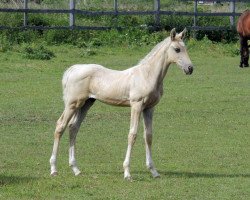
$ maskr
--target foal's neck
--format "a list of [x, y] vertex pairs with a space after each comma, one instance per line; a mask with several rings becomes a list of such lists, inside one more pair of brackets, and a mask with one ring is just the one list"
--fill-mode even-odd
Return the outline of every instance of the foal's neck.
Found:
[[161, 48], [158, 53], [155, 54], [152, 58], [148, 60], [148, 62], [143, 64], [142, 67], [143, 69], [144, 67], [144, 71], [150, 79], [150, 81], [154, 82], [156, 84], [162, 84], [165, 77], [170, 64], [171, 64], [168, 60], [166, 52], [165, 53], [166, 49], [165, 48]]

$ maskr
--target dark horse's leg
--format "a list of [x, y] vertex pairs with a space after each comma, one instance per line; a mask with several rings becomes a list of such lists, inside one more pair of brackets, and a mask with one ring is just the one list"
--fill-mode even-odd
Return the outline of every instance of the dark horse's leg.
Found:
[[246, 44], [247, 42], [246, 47], [246, 49], [244, 57], [244, 67], [249, 67], [249, 52], [248, 39], [246, 39]]
[[250, 40], [249, 36], [247, 39], [247, 43], [246, 41], [247, 45], [246, 50], [247, 48], [246, 53], [246, 58], [245, 67], [249, 67], [249, 61], [248, 63], [249, 59], [249, 49], [250, 45], [248, 45], [248, 40]]
[[248, 62], [249, 58], [249, 54], [248, 39], [246, 37], [240, 36], [240, 50], [241, 56], [240, 67], [249, 67], [249, 63]]

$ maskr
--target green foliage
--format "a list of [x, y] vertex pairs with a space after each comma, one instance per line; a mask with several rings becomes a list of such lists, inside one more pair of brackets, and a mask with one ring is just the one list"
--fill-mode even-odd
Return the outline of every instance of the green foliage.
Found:
[[38, 31], [28, 30], [21, 30], [23, 31], [17, 30], [2, 30], [0, 31], [0, 35], [3, 39], [4, 37], [7, 43], [8, 42], [13, 45], [16, 44], [28, 43], [32, 42], [36, 42], [41, 39], [41, 36]]
[[239, 56], [240, 52], [239, 49], [239, 44], [237, 43], [227, 43], [217, 42], [211, 41], [206, 35], [200, 40], [194, 39], [192, 38], [187, 41], [187, 45], [188, 49], [192, 50], [197, 49], [202, 52], [206, 52], [211, 55], [215, 55], [232, 56], [232, 57]]
[[[235, 28], [233, 26], [231, 30], [202, 30], [196, 31], [196, 35], [197, 39], [202, 39], [205, 35], [211, 40], [217, 42], [221, 42], [225, 41], [230, 42], [234, 42], [238, 40], [238, 35]], [[226, 26], [222, 24], [227, 24], [228, 18], [222, 17], [198, 17], [198, 26], [204, 27], [215, 26]]]
[[29, 45], [24, 45], [23, 50], [23, 52], [22, 52], [24, 56], [24, 58], [31, 59], [48, 60], [49, 60], [54, 57], [55, 57], [54, 53], [50, 50], [45, 47], [43, 46], [45, 45], [41, 45], [31, 44], [33, 45], [27, 44]]
[[23, 20], [22, 22], [23, 16], [23, 14], [19, 13], [2, 13], [1, 11], [0, 16], [0, 21], [2, 26], [19, 27], [23, 25]]
[[44, 37], [45, 41], [49, 44], [57, 44], [68, 43], [69, 41], [69, 39], [71, 35], [71, 31], [69, 30], [49, 30], [44, 32]]
[[86, 47], [91, 45], [96, 47], [101, 46], [109, 45], [111, 44], [121, 46], [133, 45], [137, 46], [154, 44], [160, 41], [167, 36], [168, 36], [165, 31], [161, 32], [154, 32], [150, 33], [147, 29], [127, 28], [129, 29], [121, 30], [114, 29], [103, 31], [90, 31], [62, 30], [64, 31], [56, 30], [50, 30], [44, 32], [45, 41], [49, 44], [72, 44], [78, 47]]
[[0, 35], [0, 52], [4, 52], [8, 51], [12, 49], [12, 46], [10, 42], [6, 37], [6, 35]]
[[[82, 31], [60, 30], [50, 30], [42, 31], [44, 30], [26, 31], [8, 31], [7, 39], [13, 43], [31, 42], [37, 38], [41, 38], [49, 44], [64, 44], [64, 43], [76, 45], [76, 44], [83, 45], [80, 43], [88, 43], [92, 40], [99, 41], [100, 45], [114, 43], [122, 44], [126, 43], [130, 45], [131, 43], [138, 44], [150, 43], [148, 38], [152, 39], [151, 34], [156, 30], [165, 30], [169, 31], [175, 27], [179, 31], [188, 26], [192, 26], [193, 22], [193, 16], [180, 16], [176, 15], [166, 16], [162, 15], [159, 26], [155, 29], [155, 21], [154, 16], [120, 15], [122, 16], [86, 16], [77, 14], [76, 21], [76, 25], [95, 26], [102, 26], [115, 27], [113, 28], [120, 27], [125, 30], [113, 31], [104, 31], [104, 33], [100, 33], [100, 31]], [[29, 25], [34, 26], [68, 26], [68, 15], [64, 14], [37, 14], [29, 13]], [[225, 41], [230, 42], [238, 40], [236, 30], [229, 30], [227, 31], [197, 31], [196, 33], [197, 39], [201, 39], [206, 35], [211, 41], [221, 42]], [[224, 17], [198, 17], [197, 20], [198, 26], [221, 26], [221, 24], [228, 24], [228, 18]], [[1, 24], [3, 25], [15, 27], [22, 26], [22, 16], [20, 13], [7, 15], [4, 13], [0, 13], [1, 17]], [[165, 8], [172, 8], [173, 1], [167, 0], [161, 2], [164, 9]], [[43, 5], [60, 4], [60, 2], [58, 1], [47, 0], [42, 2]], [[178, 5], [176, 9], [182, 5], [188, 7], [192, 6], [187, 2], [179, 1], [175, 3]], [[199, 7], [199, 12], [207, 12], [207, 7]], [[104, 5], [108, 6], [114, 4], [104, 1]], [[120, 2], [122, 6], [125, 2]], [[101, 36], [102, 36], [106, 39], [102, 40]], [[98, 10], [97, 6], [94, 10]], [[110, 33], [110, 37], [106, 35]], [[117, 42], [113, 40], [117, 38]]]
[[49, 17], [48, 19], [47, 15], [36, 14], [34, 15], [35, 14], [29, 16], [29, 25], [32, 26], [48, 26], [50, 25], [49, 21], [50, 23]]

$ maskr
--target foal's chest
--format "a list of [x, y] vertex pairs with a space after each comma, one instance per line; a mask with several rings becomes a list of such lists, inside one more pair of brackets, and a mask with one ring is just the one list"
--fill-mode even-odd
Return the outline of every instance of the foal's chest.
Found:
[[148, 96], [147, 95], [144, 99], [144, 103], [145, 107], [153, 107], [157, 104], [158, 104], [163, 94], [163, 88], [161, 87], [159, 88], [154, 90], [149, 93]]

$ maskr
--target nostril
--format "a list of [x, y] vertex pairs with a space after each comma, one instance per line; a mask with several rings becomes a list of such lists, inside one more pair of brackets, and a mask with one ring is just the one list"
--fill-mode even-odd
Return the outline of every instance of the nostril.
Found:
[[188, 69], [191, 74], [193, 71], [193, 67], [191, 66], [189, 66]]

